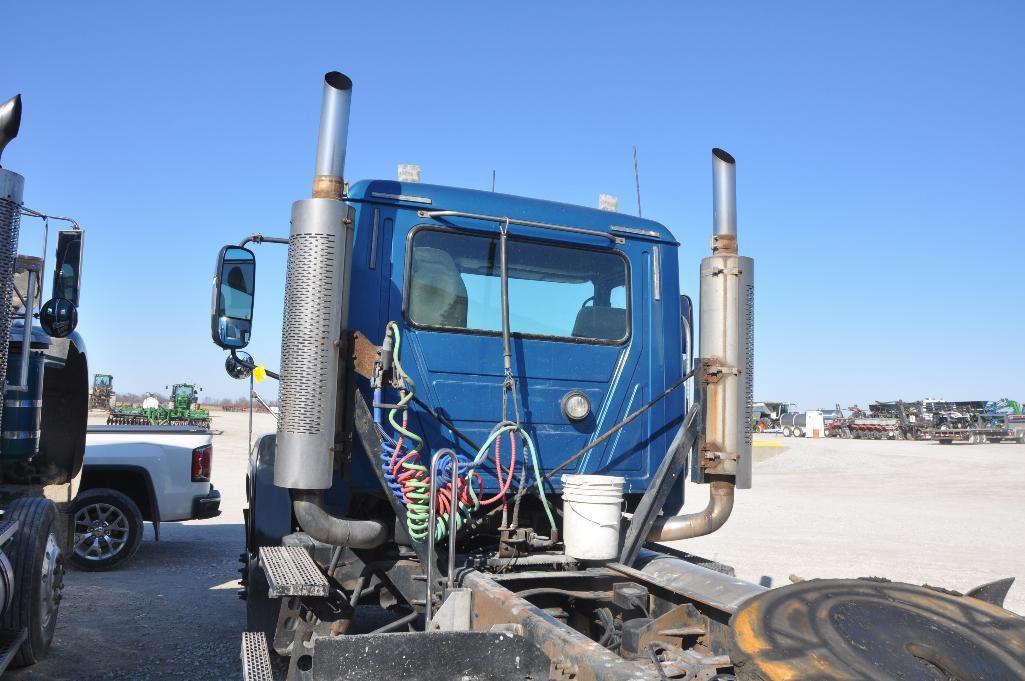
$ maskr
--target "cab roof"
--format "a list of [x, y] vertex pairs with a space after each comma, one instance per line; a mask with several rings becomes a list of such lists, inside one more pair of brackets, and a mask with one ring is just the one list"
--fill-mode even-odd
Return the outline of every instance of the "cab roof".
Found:
[[620, 213], [557, 202], [486, 191], [420, 183], [408, 183], [389, 180], [362, 180], [350, 186], [347, 199], [354, 202], [373, 202], [394, 204], [417, 210], [457, 210], [463, 212], [564, 225], [606, 232], [620, 236], [652, 240], [677, 245], [676, 239], [666, 227], [657, 222]]

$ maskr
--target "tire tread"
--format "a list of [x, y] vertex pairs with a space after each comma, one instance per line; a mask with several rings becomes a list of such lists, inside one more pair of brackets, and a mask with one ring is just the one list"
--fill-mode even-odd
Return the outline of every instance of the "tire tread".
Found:
[[[18, 519], [19, 526], [14, 539], [8, 544], [6, 552], [11, 560], [16, 584], [20, 584], [25, 575], [36, 575], [41, 566], [36, 566], [36, 554], [42, 552], [34, 542], [45, 541], [49, 534], [40, 532], [48, 524], [51, 529], [56, 519], [56, 507], [52, 502], [41, 497], [21, 497], [10, 502], [5, 509], [5, 519]], [[17, 588], [9, 608], [1, 620], [3, 628], [16, 631], [28, 626], [24, 613], [28, 613], [38, 607], [33, 588]], [[35, 650], [31, 629], [12, 661], [12, 667], [24, 667], [34, 664], [45, 654], [45, 650]], [[33, 540], [30, 550], [25, 550], [24, 543], [26, 539]]]

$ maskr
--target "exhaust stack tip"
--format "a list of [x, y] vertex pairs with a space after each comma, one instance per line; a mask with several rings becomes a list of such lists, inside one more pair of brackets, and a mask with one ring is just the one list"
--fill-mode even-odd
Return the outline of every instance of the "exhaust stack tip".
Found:
[[8, 143], [17, 137], [20, 127], [22, 112], [21, 94], [18, 94], [3, 103], [0, 107], [0, 158]]
[[723, 245], [731, 252], [736, 253], [737, 221], [736, 196], [736, 161], [732, 155], [720, 148], [712, 148], [713, 160], [713, 252], [720, 250]]
[[340, 199], [343, 193], [344, 185], [343, 174], [347, 143], [347, 135], [353, 83], [349, 77], [337, 71], [331, 71], [324, 75], [324, 82], [320, 126], [317, 147], [313, 194], [314, 198]]
[[730, 154], [724, 150], [719, 148], [713, 148], [712, 153], [715, 158], [728, 164], [735, 165], [736, 161], [734, 157]]
[[325, 84], [336, 90], [344, 91], [347, 90], [352, 90], [353, 84], [352, 80], [347, 76], [337, 71], [330, 71], [324, 76]]

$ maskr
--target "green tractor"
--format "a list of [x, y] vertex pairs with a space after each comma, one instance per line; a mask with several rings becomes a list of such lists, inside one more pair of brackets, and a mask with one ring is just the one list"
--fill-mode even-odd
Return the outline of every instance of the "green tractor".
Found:
[[154, 396], [147, 397], [141, 406], [128, 406], [111, 409], [108, 415], [107, 425], [187, 425], [208, 428], [210, 423], [209, 411], [199, 407], [197, 402], [199, 389], [193, 384], [174, 384], [171, 390], [171, 400], [165, 407]]
[[195, 385], [182, 383], [174, 385], [171, 391], [171, 407], [167, 412], [167, 423], [175, 425], [194, 425], [208, 428], [210, 421], [209, 411], [202, 408], [198, 401], [199, 393], [203, 388], [197, 389]]

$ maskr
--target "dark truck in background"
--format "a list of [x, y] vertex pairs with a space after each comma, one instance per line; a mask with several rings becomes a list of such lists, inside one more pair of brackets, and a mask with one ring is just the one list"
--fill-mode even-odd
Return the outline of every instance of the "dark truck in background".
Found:
[[[0, 673], [9, 666], [29, 666], [45, 655], [53, 639], [62, 592], [65, 564], [71, 533], [68, 506], [76, 494], [84, 456], [89, 393], [86, 351], [81, 337], [76, 332], [83, 236], [75, 220], [37, 212], [23, 205], [24, 177], [0, 166], [0, 375], [5, 377], [0, 444]], [[17, 254], [22, 215], [43, 219], [44, 251], [42, 258]], [[52, 220], [68, 221], [73, 228], [57, 233], [51, 299], [39, 305], [46, 272], [45, 249]], [[0, 154], [18, 132], [21, 115], [20, 95], [0, 105]]]

